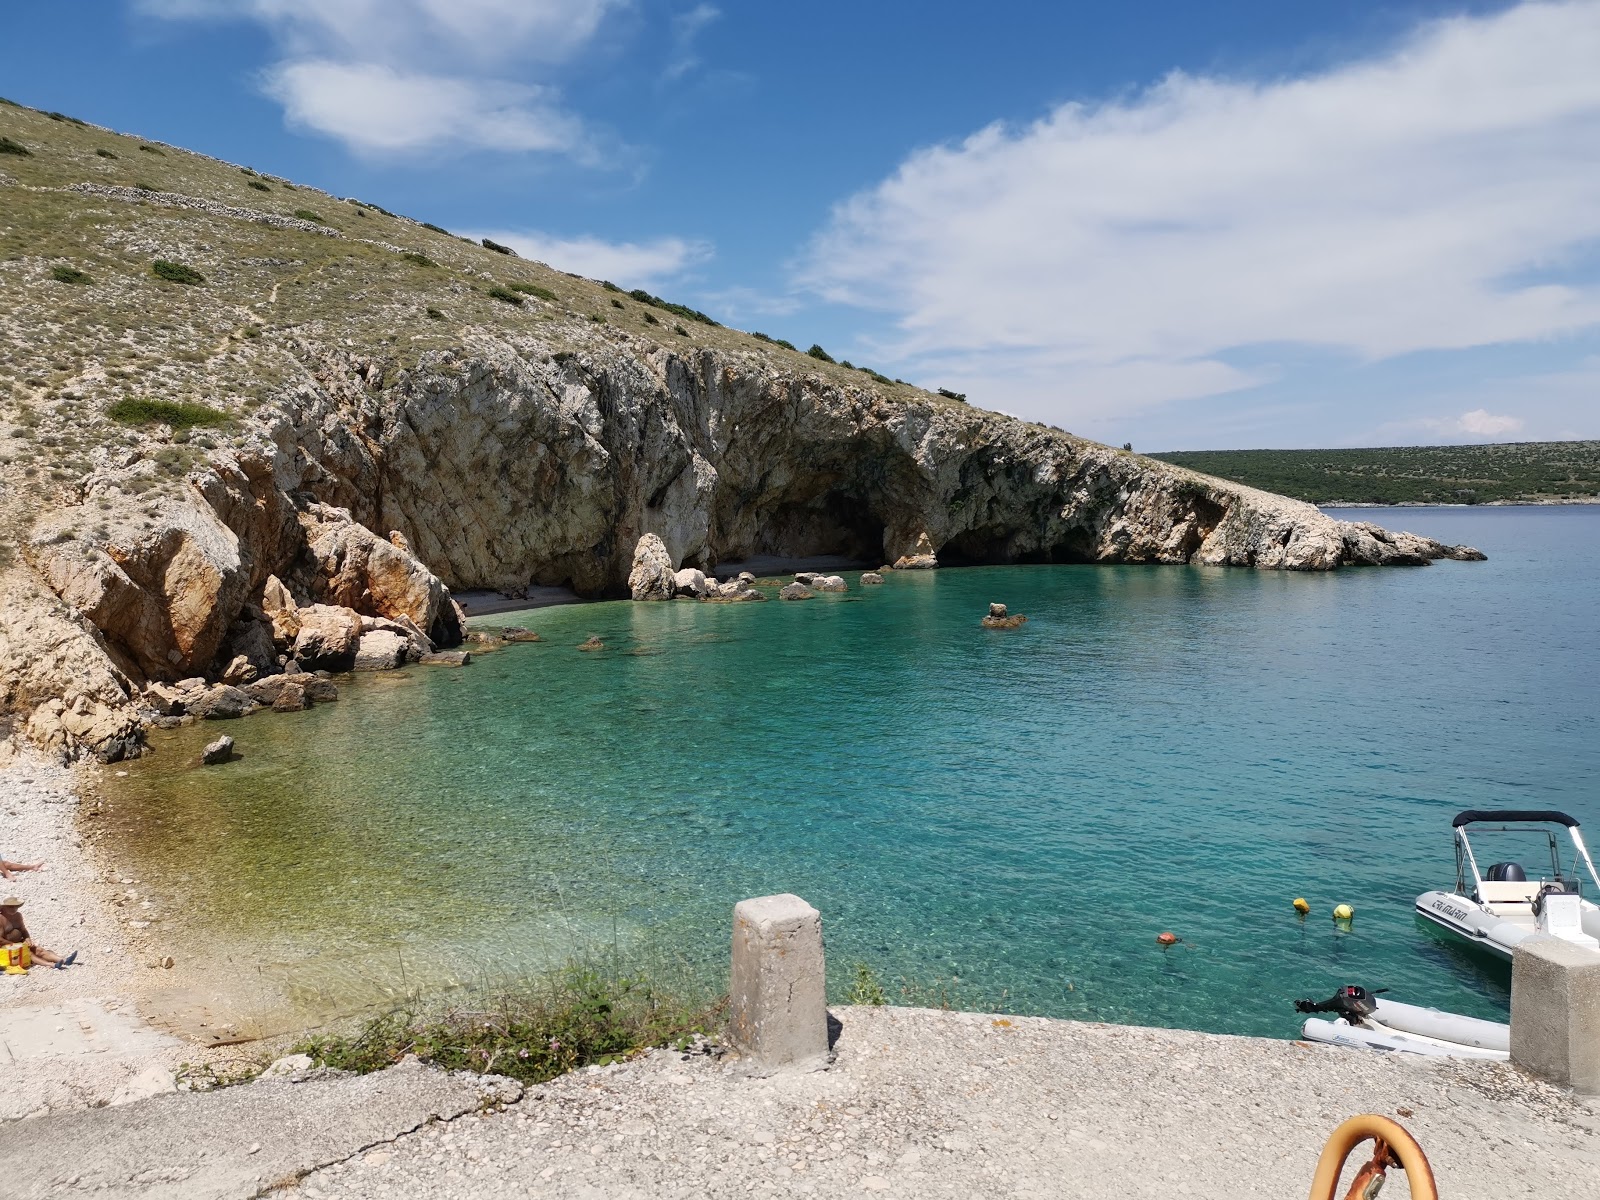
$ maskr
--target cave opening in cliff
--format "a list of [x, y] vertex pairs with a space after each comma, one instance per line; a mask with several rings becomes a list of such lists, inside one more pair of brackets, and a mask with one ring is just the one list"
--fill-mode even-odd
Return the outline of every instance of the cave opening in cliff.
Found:
[[780, 505], [761, 521], [757, 554], [789, 559], [834, 556], [855, 562], [877, 565], [883, 560], [885, 525], [865, 499], [849, 493], [833, 491], [816, 500]]
[[1024, 549], [1015, 548], [1016, 530], [996, 526], [963, 531], [937, 549], [937, 558], [942, 566], [969, 566], [1019, 564], [1082, 563], [1091, 561], [1087, 538], [1074, 535], [1056, 543]]

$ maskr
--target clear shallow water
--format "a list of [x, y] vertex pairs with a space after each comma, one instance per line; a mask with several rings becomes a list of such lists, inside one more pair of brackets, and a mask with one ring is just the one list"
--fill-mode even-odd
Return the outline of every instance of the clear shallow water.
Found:
[[[890, 985], [967, 1007], [1282, 1036], [1297, 1031], [1289, 1001], [1354, 981], [1461, 1012], [1503, 1017], [1509, 971], [1433, 937], [1411, 914], [1414, 895], [1453, 878], [1448, 819], [1467, 806], [1563, 807], [1600, 834], [1597, 617], [1600, 613], [1600, 508], [1411, 510], [1343, 514], [1481, 546], [1490, 562], [1309, 576], [1193, 568], [1017, 567], [893, 575], [885, 586], [791, 605], [604, 604], [541, 610], [525, 618], [546, 640], [481, 656], [465, 670], [418, 670], [354, 681], [337, 704], [230, 724], [245, 760], [210, 771], [187, 766], [215, 726], [178, 731], [112, 786], [109, 849], [157, 895], [218, 988], [251, 987], [305, 1020], [400, 990], [492, 981], [593, 952], [714, 982], [725, 969], [730, 906], [742, 896], [794, 890], [822, 909], [836, 994], [863, 961]], [[984, 632], [976, 622], [993, 599], [1031, 617], [1020, 631]], [[1347, 932], [1328, 917], [1341, 900], [1358, 909]], [[591, 632], [608, 643], [599, 655], [574, 649]], [[1168, 928], [1185, 940], [1168, 951], [1154, 942]], [[1288, 906], [1300, 894], [1313, 905], [1303, 922]]]

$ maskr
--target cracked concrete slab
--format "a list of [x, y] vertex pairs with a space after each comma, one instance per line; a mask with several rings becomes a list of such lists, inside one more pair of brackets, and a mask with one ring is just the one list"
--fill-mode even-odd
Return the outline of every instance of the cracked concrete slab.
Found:
[[0, 1158], [23, 1169], [7, 1170], [2, 1191], [9, 1200], [60, 1199], [77, 1195], [152, 1200], [242, 1200], [417, 1129], [435, 1119], [448, 1119], [521, 1096], [521, 1087], [510, 1080], [434, 1070], [411, 1061], [381, 1073], [357, 1077], [319, 1073], [296, 1080], [263, 1080], [210, 1093], [164, 1095], [117, 1108], [58, 1114], [0, 1125]]

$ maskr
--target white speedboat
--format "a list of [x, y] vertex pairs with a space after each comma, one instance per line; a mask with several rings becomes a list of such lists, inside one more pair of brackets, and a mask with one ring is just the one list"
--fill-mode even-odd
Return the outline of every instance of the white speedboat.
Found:
[[[1600, 946], [1600, 879], [1574, 818], [1556, 810], [1469, 810], [1459, 813], [1452, 822], [1456, 847], [1456, 883], [1453, 891], [1435, 890], [1422, 893], [1414, 903], [1417, 914], [1473, 945], [1510, 961], [1515, 945], [1535, 933], [1543, 933], [1594, 949]], [[1481, 873], [1468, 834], [1469, 826], [1477, 832], [1512, 833], [1544, 839], [1537, 867], [1525, 868], [1519, 861], [1496, 861]], [[1565, 828], [1566, 838], [1558, 834], [1557, 827]]]
[[1307, 1019], [1302, 1025], [1302, 1036], [1309, 1041], [1352, 1048], [1440, 1057], [1469, 1058], [1504, 1061], [1509, 1059], [1510, 1025], [1382, 999], [1356, 985], [1340, 988], [1330, 1000], [1318, 1003], [1304, 1000], [1296, 1002], [1297, 1011], [1338, 1013], [1340, 1020]]

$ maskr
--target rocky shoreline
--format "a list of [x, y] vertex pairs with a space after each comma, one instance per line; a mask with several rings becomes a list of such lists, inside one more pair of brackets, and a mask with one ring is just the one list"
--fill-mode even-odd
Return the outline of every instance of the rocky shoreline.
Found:
[[[471, 352], [429, 353], [414, 370], [394, 372], [383, 360], [300, 341], [294, 345], [304, 380], [232, 442], [200, 456], [175, 495], [146, 499], [147, 452], [105, 455], [84, 483], [79, 504], [43, 514], [21, 547], [23, 562], [0, 574], [0, 694], [22, 737], [59, 755], [112, 761], [138, 753], [150, 722], [173, 715], [167, 689], [188, 681], [273, 695], [217, 694], [215, 703], [294, 704], [306, 684], [261, 686], [271, 676], [417, 660], [460, 645], [465, 617], [451, 590], [565, 588], [588, 598], [630, 595], [640, 539], [650, 540], [650, 570], [711, 580], [724, 560], [830, 554], [910, 568], [1012, 562], [1175, 563], [1318, 571], [1356, 565], [1414, 565], [1481, 554], [1362, 522], [1338, 522], [1312, 507], [966, 406], [890, 399], [876, 391], [777, 370], [756, 356], [703, 351], [689, 358], [625, 337], [583, 330], [586, 350], [553, 354], [529, 338], [475, 338]], [[715, 600], [750, 598], [719, 583]]]

